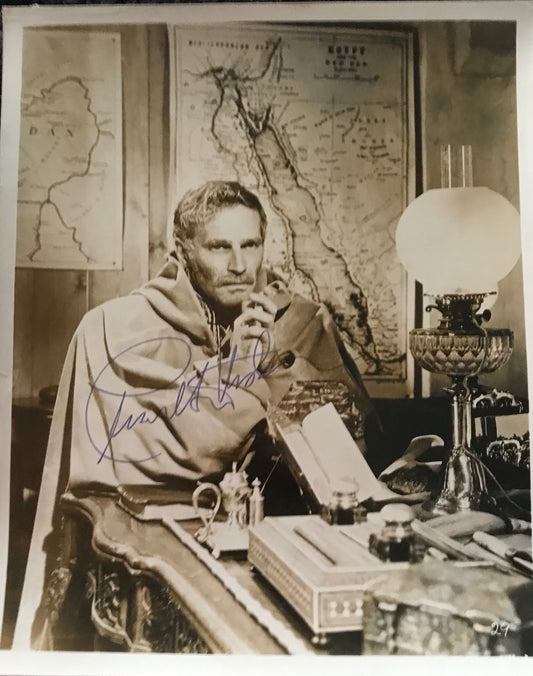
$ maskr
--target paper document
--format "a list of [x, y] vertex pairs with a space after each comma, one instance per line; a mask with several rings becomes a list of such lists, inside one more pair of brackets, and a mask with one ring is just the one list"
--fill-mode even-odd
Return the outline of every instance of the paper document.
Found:
[[379, 501], [398, 499], [398, 495], [389, 489], [375, 477], [357, 444], [349, 433], [333, 404], [329, 403], [307, 415], [300, 426], [294, 425], [284, 429], [279, 427], [282, 438], [320, 504], [329, 504], [332, 489], [340, 483], [355, 482], [358, 500], [361, 502], [369, 498]]

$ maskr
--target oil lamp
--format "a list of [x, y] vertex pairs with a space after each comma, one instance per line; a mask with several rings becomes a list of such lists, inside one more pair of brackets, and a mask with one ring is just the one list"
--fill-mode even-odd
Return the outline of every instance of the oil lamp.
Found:
[[503, 196], [485, 187], [467, 187], [464, 180], [462, 186], [428, 190], [410, 204], [399, 220], [396, 237], [397, 250], [401, 261], [409, 274], [422, 283], [425, 295], [432, 296], [434, 300], [425, 310], [436, 309], [442, 314], [439, 325], [433, 328], [415, 328], [410, 333], [410, 350], [417, 363], [427, 371], [449, 375], [452, 383], [448, 391], [452, 399], [453, 444], [444, 472], [444, 485], [431, 511], [437, 513], [450, 513], [466, 510], [479, 510], [487, 506], [488, 498], [483, 466], [471, 447], [472, 431], [471, 380], [479, 374], [496, 371], [510, 358], [513, 347], [513, 332], [508, 329], [485, 328], [482, 323], [490, 319], [490, 311], [481, 309], [487, 298], [496, 293], [498, 282], [511, 271], [520, 254], [520, 229], [518, 212]]

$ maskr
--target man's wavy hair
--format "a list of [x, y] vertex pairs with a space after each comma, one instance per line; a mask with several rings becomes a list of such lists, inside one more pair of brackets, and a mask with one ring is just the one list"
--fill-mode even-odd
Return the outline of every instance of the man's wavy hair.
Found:
[[266, 225], [266, 215], [258, 198], [237, 182], [217, 181], [209, 181], [199, 188], [187, 191], [178, 204], [174, 216], [174, 225], [173, 232], [175, 244], [182, 244], [192, 239], [199, 226], [204, 226], [223, 208], [241, 205], [256, 211], [260, 218], [261, 235], [264, 240]]

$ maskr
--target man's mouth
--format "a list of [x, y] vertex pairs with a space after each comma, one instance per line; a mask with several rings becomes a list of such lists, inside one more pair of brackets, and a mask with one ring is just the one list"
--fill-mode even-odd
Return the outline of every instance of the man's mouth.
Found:
[[226, 282], [221, 286], [236, 288], [236, 287], [245, 288], [251, 286], [253, 282], [249, 281], [235, 281], [233, 282]]

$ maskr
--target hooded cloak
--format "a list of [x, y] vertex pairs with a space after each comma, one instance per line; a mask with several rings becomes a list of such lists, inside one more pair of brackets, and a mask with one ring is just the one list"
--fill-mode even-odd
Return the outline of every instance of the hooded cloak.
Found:
[[[14, 643], [15, 648], [45, 647], [35, 640], [42, 634], [43, 604], [37, 612], [52, 561], [60, 546], [57, 503], [63, 492], [82, 487], [114, 489], [120, 484], [191, 483], [219, 475], [234, 462], [242, 459], [253, 443], [256, 426], [265, 420], [267, 403], [277, 403], [295, 380], [336, 380], [348, 385], [362, 414], [368, 414], [373, 410], [356, 367], [347, 352], [326, 308], [295, 295], [285, 314], [275, 323], [274, 340], [278, 357], [289, 354], [292, 358], [278, 360], [278, 367], [261, 375], [254, 359], [236, 381], [229, 360], [218, 361], [216, 342], [197, 296], [185, 272], [172, 255], [159, 275], [131, 294], [105, 303], [86, 313], [71, 342], [63, 368], [51, 428]], [[264, 268], [259, 274], [256, 291], [260, 290], [273, 279]]]

